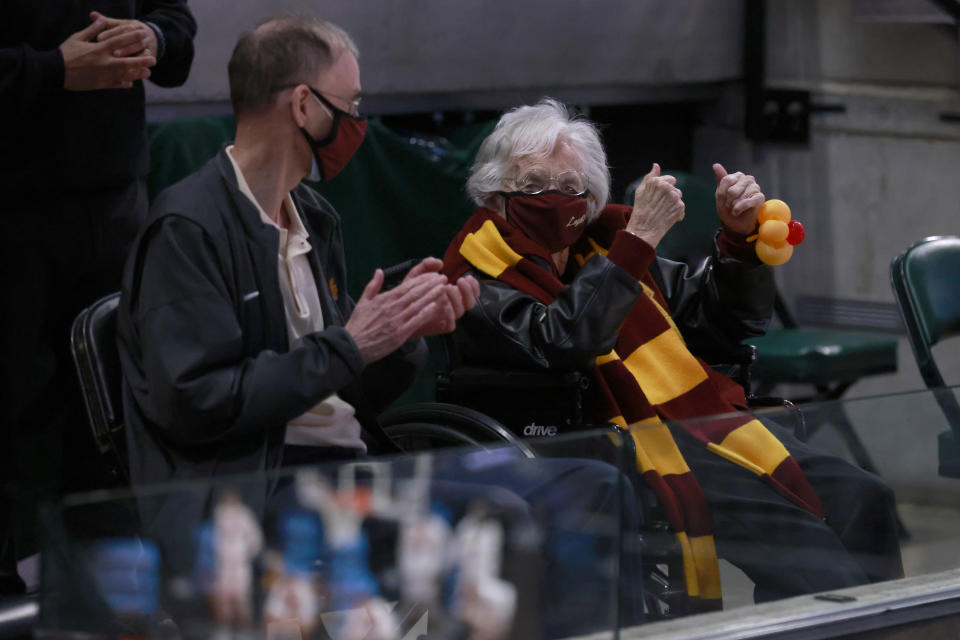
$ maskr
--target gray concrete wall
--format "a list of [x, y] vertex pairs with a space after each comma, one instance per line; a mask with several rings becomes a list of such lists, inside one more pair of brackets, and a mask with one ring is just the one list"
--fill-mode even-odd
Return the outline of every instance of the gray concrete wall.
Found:
[[[801, 80], [817, 83], [826, 81], [937, 86], [956, 84], [958, 76], [955, 27], [942, 24], [865, 20], [859, 17], [854, 0], [768, 0], [768, 80], [773, 83]], [[936, 10], [932, 0], [896, 0], [897, 4], [905, 6], [921, 2]]]
[[[776, 269], [780, 289], [790, 299], [806, 294], [870, 301], [893, 302], [888, 276], [891, 258], [914, 242], [928, 235], [960, 234], [960, 125], [941, 122], [940, 113], [959, 113], [957, 28], [938, 24], [857, 22], [851, 0], [771, 0], [768, 4], [768, 86], [810, 89], [815, 103], [844, 105], [847, 112], [814, 114], [810, 146], [751, 144], [742, 135], [742, 94], [733, 88], [719, 106], [707, 109], [708, 123], [696, 133], [694, 158], [697, 172], [709, 176], [710, 161], [720, 160], [755, 174], [768, 196], [785, 199], [807, 230], [807, 239], [788, 264]], [[936, 479], [936, 436], [947, 425], [930, 396], [890, 396], [924, 387], [906, 338], [899, 338], [899, 372], [860, 380], [846, 397], [884, 396], [849, 405], [848, 413], [884, 476], [908, 497], [938, 501], [957, 492], [956, 480]], [[935, 351], [948, 383], [960, 384], [960, 339], [937, 346]], [[845, 449], [830, 429], [815, 438], [816, 445], [842, 453]], [[788, 395], [800, 389], [780, 389]]]
[[784, 285], [795, 294], [821, 294], [880, 301], [891, 301], [887, 272], [890, 259], [911, 241], [935, 233], [960, 233], [960, 181], [955, 178], [960, 161], [960, 125], [941, 122], [942, 112], [960, 112], [956, 28], [925, 24], [892, 24], [856, 21], [850, 0], [772, 0], [768, 6], [768, 86], [811, 89], [815, 103], [844, 105], [846, 113], [816, 113], [812, 119], [812, 138], [809, 146], [752, 144], [741, 136], [743, 109], [739, 92], [734, 90], [720, 106], [708, 108], [709, 124], [698, 131], [695, 153], [698, 172], [707, 173], [712, 156], [751, 169], [762, 181], [766, 194], [786, 199], [808, 228], [808, 243], [802, 246], [791, 263], [778, 271]]
[[[869, 301], [893, 301], [889, 280], [890, 259], [912, 243], [928, 235], [960, 234], [960, 125], [942, 122], [941, 112], [960, 113], [956, 28], [939, 24], [862, 22], [855, 19], [852, 0], [773, 0], [768, 3], [768, 86], [811, 89], [815, 103], [845, 105], [846, 112], [814, 114], [810, 145], [752, 144], [741, 135], [743, 110], [741, 93], [733, 88], [721, 105], [707, 109], [708, 123], [696, 133], [694, 158], [697, 172], [708, 176], [710, 162], [718, 159], [756, 174], [768, 196], [785, 199], [807, 229], [807, 239], [788, 264], [776, 270], [781, 289], [790, 299], [800, 295], [823, 295]], [[854, 391], [870, 394], [921, 386], [909, 349], [901, 350], [901, 374], [860, 384]], [[946, 350], [948, 376], [960, 384], [960, 349]]]
[[354, 36], [361, 52], [362, 81], [367, 95], [500, 91], [512, 89], [646, 85], [658, 86], [730, 79], [740, 75], [741, 1], [675, 0], [664, 2], [657, 0], [452, 0], [331, 0], [321, 3], [304, 0], [235, 0], [229, 4], [213, 0], [193, 0], [190, 5], [198, 21], [196, 59], [187, 85], [169, 91], [150, 86], [148, 95], [152, 103], [225, 101], [227, 97], [226, 64], [238, 36], [265, 17], [286, 12], [310, 13], [340, 24]]
[[960, 181], [955, 176], [960, 163], [960, 126], [939, 122], [939, 112], [960, 110], [960, 102], [952, 95], [934, 101], [902, 96], [879, 97], [818, 91], [814, 100], [846, 105], [847, 113], [814, 115], [810, 146], [751, 144], [743, 138], [738, 125], [742, 108], [736, 96], [731, 96], [728, 122], [718, 120], [696, 132], [694, 161], [697, 172], [706, 175], [714, 159], [755, 174], [769, 197], [783, 198], [807, 228], [807, 241], [797, 249], [791, 262], [776, 271], [784, 289], [791, 295], [823, 295], [873, 301], [892, 301], [888, 272], [890, 260], [913, 241], [929, 235], [960, 233]]

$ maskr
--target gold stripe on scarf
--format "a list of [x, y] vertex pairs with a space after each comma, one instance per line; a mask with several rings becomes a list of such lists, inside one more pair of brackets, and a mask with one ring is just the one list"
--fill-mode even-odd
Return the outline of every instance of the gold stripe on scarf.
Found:
[[698, 361], [687, 349], [678, 332], [673, 329], [666, 329], [661, 334], [642, 344], [624, 360], [624, 364], [636, 380], [648, 401], [652, 405], [660, 405], [683, 395], [707, 379], [708, 375]]
[[611, 350], [608, 354], [596, 357], [595, 363], [598, 367], [613, 361], [619, 360], [619, 357], [615, 350]]
[[514, 266], [524, 258], [512, 249], [501, 236], [492, 220], [486, 220], [476, 232], [467, 234], [459, 250], [460, 254], [475, 267], [492, 277], [497, 278], [508, 268]]
[[631, 428], [646, 428], [655, 425], [660, 424], [662, 419], [655, 415], [650, 417], [637, 421], [631, 424]]
[[581, 267], [594, 256], [598, 254], [605, 256], [607, 255], [608, 251], [602, 247], [590, 237], [587, 235], [587, 239], [593, 250], [585, 254], [574, 254], [573, 256], [578, 266]]
[[692, 597], [700, 597], [700, 587], [697, 568], [695, 560], [696, 557], [685, 532], [679, 531], [675, 535], [681, 548], [686, 591]]
[[676, 532], [676, 536], [682, 552], [684, 572], [687, 593], [691, 596], [706, 599], [718, 599], [722, 597], [721, 584], [719, 569], [713, 536], [708, 535], [689, 538], [685, 532]]
[[630, 432], [636, 447], [638, 468], [641, 473], [654, 469], [661, 477], [672, 474], [681, 475], [690, 471], [667, 427], [655, 417], [642, 421], [635, 426], [631, 427]]
[[712, 443], [706, 444], [709, 450], [759, 475], [770, 474], [788, 457], [789, 453], [781, 442], [761, 423], [757, 420], [753, 419], [729, 433], [719, 445]]
[[722, 597], [721, 583], [714, 539], [712, 535], [689, 537], [689, 542], [697, 571], [700, 598], [717, 599]]
[[609, 419], [609, 421], [617, 425], [626, 430], [628, 427], [626, 421], [622, 415], [618, 415]]

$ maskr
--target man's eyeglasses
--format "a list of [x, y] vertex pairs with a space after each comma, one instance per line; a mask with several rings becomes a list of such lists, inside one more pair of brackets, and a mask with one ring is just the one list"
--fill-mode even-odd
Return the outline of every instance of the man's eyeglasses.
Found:
[[[359, 117], [360, 113], [360, 106], [363, 98], [360, 96], [352, 99], [332, 94], [325, 94], [314, 88], [309, 85], [306, 85], [317, 99], [326, 107], [344, 112], [354, 117]], [[340, 100], [347, 104], [347, 109], [343, 109], [331, 103], [327, 96]], [[306, 83], [299, 83], [295, 84], [291, 84], [274, 87], [274, 91], [280, 91], [286, 89], [295, 87]]]
[[360, 105], [362, 101], [362, 96], [359, 96], [354, 99], [350, 99], [332, 94], [328, 94], [332, 97], [339, 99], [348, 104], [348, 109], [340, 109], [331, 103], [325, 95], [319, 91], [307, 85], [315, 96], [328, 107], [344, 111], [348, 114], [354, 117], [359, 117], [360, 113]]
[[588, 189], [588, 181], [586, 175], [582, 172], [574, 170], [563, 171], [553, 177], [547, 170], [532, 168], [513, 178], [507, 178], [516, 185], [516, 190], [529, 195], [536, 195], [548, 190], [551, 186], [556, 185], [557, 190], [566, 195], [579, 196], [585, 194]]

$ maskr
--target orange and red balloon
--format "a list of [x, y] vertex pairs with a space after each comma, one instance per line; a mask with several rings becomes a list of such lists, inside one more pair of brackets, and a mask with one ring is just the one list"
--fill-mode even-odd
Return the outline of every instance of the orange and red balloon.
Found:
[[756, 234], [747, 238], [748, 241], [756, 240], [755, 249], [760, 260], [766, 264], [773, 266], [781, 265], [788, 261], [793, 255], [793, 247], [800, 244], [805, 239], [805, 230], [799, 221], [791, 219], [791, 212], [789, 206], [780, 199], [772, 199], [766, 201], [760, 208], [758, 214], [758, 230]]

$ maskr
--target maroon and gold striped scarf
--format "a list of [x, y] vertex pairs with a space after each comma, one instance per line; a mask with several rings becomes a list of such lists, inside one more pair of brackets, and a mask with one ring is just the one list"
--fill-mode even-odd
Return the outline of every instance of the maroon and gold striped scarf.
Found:
[[[720, 581], [707, 500], [663, 421], [670, 421], [704, 444], [709, 450], [760, 476], [782, 495], [819, 517], [824, 517], [822, 504], [800, 469], [784, 447], [757, 419], [743, 411], [746, 405], [743, 389], [690, 353], [667, 309], [667, 304], [647, 269], [640, 278], [643, 291], [622, 326], [614, 350], [595, 359], [592, 420], [611, 422], [628, 429], [636, 445], [638, 469], [663, 504], [682, 549], [687, 590], [697, 609], [719, 608], [721, 601]], [[444, 271], [452, 281], [474, 268], [536, 298], [544, 304], [551, 304], [563, 286], [547, 251], [532, 242], [492, 211], [480, 207], [454, 239], [444, 257]], [[618, 230], [623, 229], [630, 209], [621, 205], [608, 205], [571, 251], [574, 270], [598, 253], [605, 256]], [[525, 256], [537, 256], [552, 266], [549, 270]], [[705, 416], [718, 416], [709, 420], [696, 420]]]

